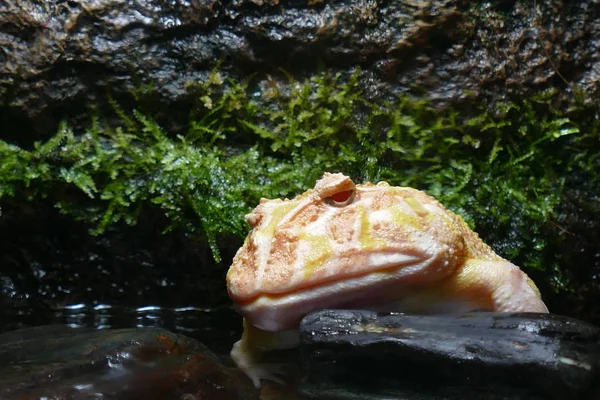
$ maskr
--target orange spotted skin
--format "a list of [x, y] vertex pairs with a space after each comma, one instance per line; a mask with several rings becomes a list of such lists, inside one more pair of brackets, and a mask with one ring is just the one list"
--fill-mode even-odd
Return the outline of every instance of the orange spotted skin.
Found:
[[251, 361], [257, 356], [252, 337], [261, 337], [260, 349], [282, 348], [275, 334], [272, 345], [265, 344], [264, 334], [249, 334], [256, 331], [282, 332], [295, 328], [303, 315], [315, 309], [353, 307], [415, 312], [467, 311], [473, 309], [487, 309], [497, 311], [517, 311], [548, 312], [535, 285], [519, 268], [500, 257], [471, 230], [461, 217], [448, 210], [435, 199], [421, 191], [405, 187], [393, 187], [385, 182], [357, 184], [343, 174], [325, 173], [313, 188], [292, 199], [263, 200], [246, 218], [252, 229], [243, 246], [239, 249], [227, 274], [228, 292], [237, 309], [247, 319], [245, 335], [232, 351], [232, 357], [256, 383], [262, 377]]

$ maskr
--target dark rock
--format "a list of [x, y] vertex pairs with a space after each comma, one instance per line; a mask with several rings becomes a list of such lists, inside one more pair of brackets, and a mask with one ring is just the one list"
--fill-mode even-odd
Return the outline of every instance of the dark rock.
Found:
[[307, 395], [319, 398], [354, 399], [396, 398], [404, 399], [597, 399], [600, 394], [600, 329], [575, 319], [550, 314], [476, 313], [457, 315], [420, 316], [364, 311], [325, 310], [306, 315], [301, 324], [303, 376], [301, 391]]
[[256, 390], [236, 369], [223, 366], [217, 357], [200, 342], [159, 328], [149, 328], [114, 330], [99, 330], [52, 325], [13, 331], [0, 335], [0, 396], [3, 400], [48, 399], [162, 399], [256, 399]]
[[44, 2], [28, 0], [0, 2], [0, 121], [4, 137], [27, 143], [55, 132], [58, 121], [64, 117], [76, 122], [89, 117], [86, 103], [105, 104], [106, 93], [131, 106], [136, 90], [149, 84], [154, 87], [153, 97], [164, 122], [177, 125], [188, 100], [185, 94], [186, 83], [203, 80], [220, 59], [225, 75], [240, 78], [259, 71], [272, 75], [258, 79], [280, 79], [282, 88], [290, 84], [281, 69], [297, 77], [309, 76], [324, 68], [344, 75], [361, 66], [361, 83], [371, 97], [385, 97], [401, 93], [425, 94], [436, 103], [455, 105], [470, 99], [479, 102], [531, 94], [547, 88], [558, 88], [563, 98], [573, 96], [569, 84], [574, 83], [592, 98], [599, 95], [600, 31], [600, 0], [588, 0], [566, 3], [560, 0], [488, 2], [478, 6], [463, 0], [406, 1], [402, 2], [354, 1], [275, 1], [242, 0], [227, 2], [215, 1], [151, 1], [125, 2], [80, 0]]

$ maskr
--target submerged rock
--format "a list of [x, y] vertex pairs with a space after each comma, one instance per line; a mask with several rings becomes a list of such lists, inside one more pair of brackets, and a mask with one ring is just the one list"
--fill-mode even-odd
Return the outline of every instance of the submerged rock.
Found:
[[366, 311], [325, 310], [313, 313], [305, 317], [301, 325], [303, 378], [300, 391], [313, 398], [359, 399], [394, 398], [405, 399], [600, 399], [600, 329], [575, 319], [555, 315], [523, 313], [474, 313], [455, 315], [420, 316]]
[[251, 383], [242, 378], [237, 370], [222, 365], [217, 356], [196, 340], [158, 328], [148, 328], [109, 330], [99, 330], [52, 325], [18, 330], [0, 335], [0, 398], [4, 400], [49, 399], [102, 399], [106, 400], [127, 399], [165, 399], [189, 400], [200, 399], [256, 399], [256, 392]]

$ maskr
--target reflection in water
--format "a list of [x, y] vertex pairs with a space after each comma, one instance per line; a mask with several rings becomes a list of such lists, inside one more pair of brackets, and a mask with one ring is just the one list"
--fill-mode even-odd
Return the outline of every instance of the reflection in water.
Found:
[[[32, 312], [30, 309], [22, 310], [13, 309], [11, 315], [3, 315], [0, 327], [0, 332], [32, 326], [51, 324], [64, 324], [70, 327], [93, 327], [99, 329], [112, 329], [142, 327], [161, 327], [191, 337], [200, 341], [217, 353], [228, 353], [232, 345], [239, 337], [241, 330], [241, 318], [231, 307], [203, 308], [191, 306], [172, 308], [168, 308], [151, 305], [140, 307], [128, 307], [105, 304], [92, 304], [80, 303], [67, 305], [53, 310]], [[3, 310], [5, 314], [9, 310]]]

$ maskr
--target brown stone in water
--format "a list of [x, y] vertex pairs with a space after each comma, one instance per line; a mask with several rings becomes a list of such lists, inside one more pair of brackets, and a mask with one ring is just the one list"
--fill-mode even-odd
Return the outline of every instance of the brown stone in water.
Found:
[[196, 340], [158, 328], [99, 330], [84, 328], [70, 328], [60, 325], [54, 325], [17, 330], [0, 335], [0, 396], [1, 400], [52, 399], [94, 399], [98, 398], [116, 400], [126, 399], [163, 400], [193, 400], [197, 399], [210, 400], [257, 399], [257, 390], [235, 369], [222, 365], [217, 356]]

